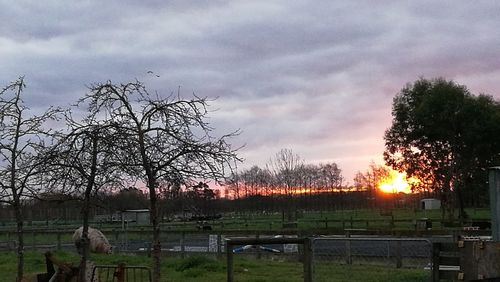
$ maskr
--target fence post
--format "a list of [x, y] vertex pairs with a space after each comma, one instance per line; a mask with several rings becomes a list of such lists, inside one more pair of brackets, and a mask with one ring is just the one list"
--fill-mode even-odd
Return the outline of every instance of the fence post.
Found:
[[402, 259], [401, 244], [402, 246], [401, 240], [397, 240], [396, 243], [396, 268], [401, 268], [402, 266]]
[[305, 238], [304, 241], [303, 245], [304, 253], [303, 265], [304, 269], [304, 282], [312, 282], [313, 280], [313, 274], [314, 270], [313, 261], [313, 239], [309, 238]]
[[350, 233], [348, 230], [345, 235], [346, 237], [346, 264], [351, 265], [352, 263], [352, 255], [351, 246]]
[[36, 249], [36, 232], [34, 229], [32, 232], [32, 250], [35, 251]]
[[125, 265], [124, 263], [120, 263], [116, 269], [114, 275], [117, 279], [117, 282], [125, 282]]
[[61, 249], [61, 233], [59, 232], [57, 232], [57, 245], [56, 247], [59, 252]]
[[181, 233], [180, 245], [181, 251], [181, 258], [185, 258], [185, 233], [183, 230]]
[[[115, 241], [117, 245], [119, 242], [119, 232], [117, 232], [117, 231], [113, 229], [113, 230], [115, 237]], [[119, 250], [122, 251], [123, 247], [123, 245], [121, 245]]]
[[220, 259], [221, 259], [222, 255], [222, 234], [219, 232], [217, 235], [217, 258]]
[[234, 281], [233, 270], [233, 247], [229, 240], [226, 240], [226, 248], [227, 266], [227, 282], [232, 282]]
[[11, 232], [7, 231], [7, 240], [9, 243], [9, 251], [11, 250], [11, 246], [14, 246], [13, 250], [14, 248], [15, 250], [15, 240], [13, 240], [14, 242], [14, 244], [12, 244], [11, 237]]
[[431, 262], [432, 268], [432, 281], [434, 282], [438, 282], [440, 281], [439, 274], [439, 267], [440, 245], [442, 244], [438, 243], [433, 243], [432, 246], [432, 264]]
[[[257, 252], [256, 256], [257, 254], [257, 259], [261, 259], [261, 250], [260, 245], [257, 245]], [[256, 235], [256, 239], [259, 240], [260, 236], [258, 232]]]

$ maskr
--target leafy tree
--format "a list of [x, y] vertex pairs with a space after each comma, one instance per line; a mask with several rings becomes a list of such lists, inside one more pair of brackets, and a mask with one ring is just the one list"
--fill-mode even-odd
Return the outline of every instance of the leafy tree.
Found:
[[159, 193], [163, 184], [172, 181], [172, 175], [176, 175], [175, 179], [207, 179], [223, 180], [238, 159], [236, 152], [227, 141], [238, 132], [230, 133], [219, 138], [215, 138], [211, 134], [213, 129], [205, 120], [208, 113], [208, 99], [195, 96], [189, 100], [176, 96], [160, 98], [158, 94], [150, 94], [141, 82], [134, 82], [123, 84], [115, 84], [109, 82], [90, 86], [90, 92], [82, 99], [90, 102], [90, 112], [107, 116], [117, 134], [113, 138], [116, 147], [115, 162], [134, 179], [138, 180], [144, 183], [148, 189], [150, 202], [150, 218], [153, 229], [153, 281], [160, 281], [160, 260], [161, 256], [160, 233], [160, 220], [158, 207]]
[[5, 203], [11, 206], [15, 212], [17, 239], [17, 281], [21, 280], [24, 270], [24, 256], [23, 223], [24, 217], [22, 213], [23, 200], [27, 197], [36, 194], [40, 187], [40, 176], [43, 172], [42, 168], [45, 160], [38, 157], [38, 153], [45, 145], [45, 139], [50, 132], [42, 126], [48, 121], [55, 119], [59, 110], [54, 108], [49, 109], [40, 115], [30, 115], [29, 110], [22, 99], [22, 94], [26, 86], [23, 76], [0, 91], [0, 203]]
[[500, 147], [500, 104], [488, 95], [473, 96], [466, 87], [444, 79], [440, 78], [430, 80], [420, 79], [413, 83], [406, 85], [394, 99], [392, 111], [393, 119], [392, 125], [385, 133], [385, 141], [386, 149], [384, 153], [384, 158], [387, 164], [400, 171], [405, 171], [409, 177], [413, 176], [420, 179], [433, 190], [440, 194], [450, 216], [452, 219], [454, 207], [458, 205], [461, 218], [465, 217], [464, 206], [464, 194], [470, 186], [486, 186], [486, 168], [498, 162]]

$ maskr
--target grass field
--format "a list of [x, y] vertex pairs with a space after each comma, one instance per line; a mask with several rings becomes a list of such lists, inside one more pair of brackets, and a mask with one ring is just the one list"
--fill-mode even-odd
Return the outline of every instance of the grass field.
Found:
[[[369, 281], [428, 281], [430, 273], [423, 270], [411, 269], [397, 269], [373, 266], [345, 266], [328, 264], [316, 265], [315, 281]], [[193, 256], [185, 259], [174, 257], [164, 257], [162, 265], [162, 281], [169, 282], [214, 282], [226, 280], [226, 270], [225, 261], [202, 256]], [[302, 263], [297, 262], [280, 260], [258, 259], [236, 256], [234, 261], [235, 281], [252, 282], [263, 282], [267, 281], [286, 282], [303, 281]], [[144, 256], [130, 255], [94, 255], [93, 260], [96, 264], [115, 265], [124, 261], [127, 265], [142, 266], [149, 266], [150, 259]], [[0, 257], [0, 272], [2, 276], [2, 281], [15, 281], [14, 271], [16, 266], [15, 253], [3, 253]], [[43, 254], [36, 252], [26, 252], [26, 273], [44, 272], [45, 263]], [[73, 253], [57, 252], [55, 255], [62, 260], [77, 263], [79, 258]]]
[[[390, 215], [378, 209], [365, 209], [361, 210], [313, 211], [301, 212], [297, 222], [297, 230], [323, 229], [340, 230], [346, 228], [361, 228], [373, 230], [415, 230], [415, 220], [423, 218], [428, 218], [432, 220], [433, 224], [432, 228], [437, 230], [444, 229], [448, 229], [442, 223], [441, 214], [441, 210], [432, 210], [396, 209], [392, 210]], [[282, 213], [254, 213], [252, 214], [225, 214], [222, 219], [208, 222], [214, 231], [240, 230], [267, 231], [282, 230]], [[188, 222], [165, 222], [161, 224], [162, 230], [169, 231], [192, 231], [197, 230], [197, 223], [193, 221]], [[66, 230], [71, 231], [79, 227], [80, 223], [76, 222], [65, 224], [50, 225], [46, 226], [35, 222], [31, 225], [26, 225], [25, 230], [36, 229]], [[471, 219], [489, 220], [490, 216], [490, 209], [466, 209], [466, 210]], [[121, 224], [91, 223], [92, 226], [104, 230], [121, 230]], [[2, 237], [6, 236], [1, 231], [14, 230], [15, 226], [11, 223], [2, 223], [5, 225], [0, 228], [0, 242], [8, 239]], [[132, 223], [128, 227], [129, 230], [150, 230], [149, 226], [138, 226]], [[51, 242], [55, 241], [56, 234], [49, 235], [43, 234], [49, 236], [45, 238], [47, 242]], [[26, 235], [30, 236], [29, 231]], [[62, 238], [64, 242], [66, 238]]]

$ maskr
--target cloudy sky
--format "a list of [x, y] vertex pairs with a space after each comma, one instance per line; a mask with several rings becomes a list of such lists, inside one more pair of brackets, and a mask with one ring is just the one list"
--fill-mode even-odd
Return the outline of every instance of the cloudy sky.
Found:
[[357, 170], [365, 171], [371, 160], [381, 162], [384, 148], [383, 133], [391, 124], [391, 103], [394, 96], [405, 84], [421, 77], [444, 77], [468, 86], [473, 93], [486, 93], [500, 98], [500, 1], [259, 1], [172, 1], [92, 0], [70, 1], [14, 1], [0, 0], [0, 84], [4, 85], [24, 74], [28, 85], [25, 99], [35, 111], [51, 105], [69, 105], [85, 92], [87, 84], [104, 81], [125, 82], [137, 79], [145, 82], [149, 89], [167, 95], [179, 87], [187, 97], [193, 92], [200, 96], [219, 97], [214, 103], [210, 121], [219, 133], [240, 129], [243, 133], [233, 141], [236, 147], [245, 144], [240, 154], [246, 159], [243, 168], [256, 164], [262, 166], [281, 148], [290, 148], [309, 163], [337, 162], [349, 182]]

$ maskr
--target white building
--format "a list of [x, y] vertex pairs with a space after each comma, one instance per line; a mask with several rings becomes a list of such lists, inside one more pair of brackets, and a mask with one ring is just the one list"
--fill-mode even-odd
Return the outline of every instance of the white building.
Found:
[[426, 210], [440, 209], [441, 207], [441, 201], [438, 199], [432, 198], [428, 198], [426, 199], [422, 199], [421, 202], [421, 209]]

